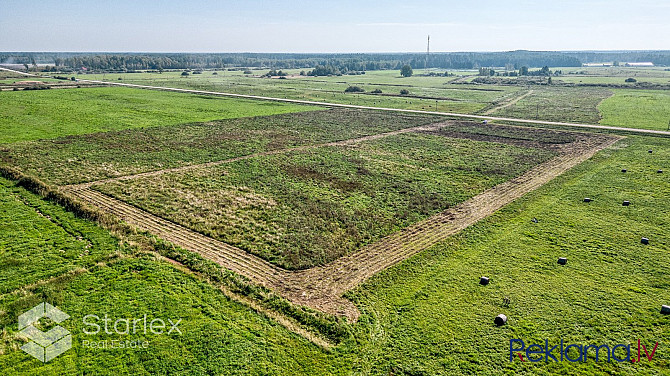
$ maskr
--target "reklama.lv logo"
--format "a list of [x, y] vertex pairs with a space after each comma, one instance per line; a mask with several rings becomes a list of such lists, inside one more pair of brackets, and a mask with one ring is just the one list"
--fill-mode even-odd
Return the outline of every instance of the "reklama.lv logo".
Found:
[[[526, 347], [524, 341], [520, 339], [510, 339], [509, 352], [509, 362], [514, 361], [515, 355], [523, 362], [529, 361], [531, 362], [550, 361], [557, 362], [566, 360], [570, 362], [586, 362], [589, 358], [589, 354], [597, 362], [606, 356], [608, 362], [614, 361], [621, 362], [639, 362], [644, 359], [642, 354], [651, 362], [657, 350], [659, 343], [655, 343], [653, 350], [649, 352], [644, 344], [638, 338], [637, 343], [637, 354], [631, 352], [631, 345], [617, 344], [610, 348], [608, 345], [587, 345], [571, 344], [565, 345], [562, 338], [560, 344], [550, 347], [548, 340], [545, 340], [544, 346], [540, 344], [531, 344]], [[520, 346], [515, 347], [515, 344]]]

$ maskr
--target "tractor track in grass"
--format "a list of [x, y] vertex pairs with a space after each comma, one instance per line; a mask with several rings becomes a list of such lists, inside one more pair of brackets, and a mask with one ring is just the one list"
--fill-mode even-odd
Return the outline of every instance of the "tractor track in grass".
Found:
[[514, 105], [518, 102], [524, 99], [535, 92], [531, 89], [519, 96], [517, 96], [507, 101], [484, 112], [482, 115], [490, 115], [498, 111], [503, 109]]
[[[359, 312], [353, 303], [342, 295], [374, 275], [442, 241], [484, 218], [506, 205], [541, 186], [619, 140], [618, 136], [579, 134], [574, 142], [560, 147], [558, 156], [533, 168], [521, 175], [489, 189], [454, 207], [439, 213], [325, 265], [297, 271], [285, 270], [241, 249], [219, 241], [92, 189], [92, 185], [113, 180], [129, 179], [148, 175], [201, 167], [293, 150], [273, 151], [222, 161], [176, 168], [82, 184], [62, 187], [65, 191], [77, 198], [116, 216], [141, 230], [146, 231], [185, 249], [196, 253], [256, 283], [271, 289], [294, 303], [307, 306], [327, 313], [344, 316], [351, 321], [357, 320]], [[396, 134], [437, 128], [442, 124], [432, 124], [348, 140], [295, 148], [301, 150], [330, 145], [346, 145]]]

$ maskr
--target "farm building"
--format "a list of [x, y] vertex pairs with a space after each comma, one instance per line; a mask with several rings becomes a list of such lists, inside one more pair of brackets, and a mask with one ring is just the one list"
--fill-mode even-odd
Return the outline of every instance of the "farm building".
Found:
[[627, 67], [654, 67], [654, 64], [651, 62], [629, 62], [624, 64]]

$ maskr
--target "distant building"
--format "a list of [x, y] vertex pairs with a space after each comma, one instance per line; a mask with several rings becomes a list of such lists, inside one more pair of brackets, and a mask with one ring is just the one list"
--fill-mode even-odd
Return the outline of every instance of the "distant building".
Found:
[[624, 64], [627, 67], [654, 67], [654, 64], [651, 62], [629, 62]]
[[612, 67], [614, 64], [610, 62], [606, 62], [604, 63], [584, 63], [583, 66], [586, 67]]

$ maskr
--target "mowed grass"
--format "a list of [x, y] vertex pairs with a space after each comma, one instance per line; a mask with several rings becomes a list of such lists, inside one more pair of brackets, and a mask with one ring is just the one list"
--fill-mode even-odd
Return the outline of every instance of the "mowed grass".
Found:
[[256, 153], [354, 138], [441, 121], [441, 117], [345, 109], [328, 110], [224, 120], [201, 123], [184, 124], [62, 137], [51, 140], [30, 141], [11, 144], [0, 148], [0, 162], [19, 168], [24, 172], [53, 184], [64, 185], [181, 166], [222, 160]]
[[210, 236], [249, 251], [285, 268], [304, 268], [326, 263], [431, 215], [455, 205], [493, 186], [509, 179], [550, 158], [555, 153], [545, 150], [423, 134], [402, 134], [348, 146], [335, 146], [243, 160], [208, 168], [106, 183], [94, 188]]
[[496, 116], [516, 118], [566, 122], [576, 122], [590, 124], [598, 124], [600, 117], [598, 110], [598, 104], [613, 94], [609, 89], [594, 87], [545, 87], [532, 87], [533, 93], [510, 106], [494, 112], [491, 116]]
[[132, 128], [139, 128], [172, 125], [194, 122], [315, 110], [318, 107], [261, 101], [254, 101], [135, 89], [115, 87], [105, 88], [97, 88], [29, 91], [0, 91], [0, 144], [26, 140], [50, 139], [69, 135], [84, 134]]
[[[656, 169], [668, 169], [670, 162], [670, 140], [657, 138], [630, 138], [609, 149], [449, 240], [399, 265], [377, 275], [350, 295], [366, 314], [360, 320], [369, 330], [355, 370], [364, 374], [431, 375], [513, 375], [522, 374], [537, 375], [666, 374], [669, 366], [670, 317], [659, 314], [661, 304], [670, 304], [670, 285], [667, 279], [667, 268], [670, 263], [670, 234], [667, 230], [670, 216], [670, 183], [667, 173], [657, 174]], [[586, 363], [557, 363], [509, 361], [509, 341], [513, 338], [523, 339], [527, 345], [532, 343], [557, 345], [563, 339], [565, 343], [609, 345], [626, 344], [637, 352], [637, 338], [651, 351], [657, 341], [660, 345], [651, 363], [643, 355], [641, 364], [594, 362], [592, 349]], [[502, 313], [508, 316], [508, 324], [498, 328], [493, 323], [494, 316]], [[478, 284], [480, 275], [491, 277], [491, 284], [485, 287]], [[558, 257], [568, 257], [567, 266], [558, 266]], [[631, 207], [621, 206], [623, 199], [632, 201]], [[649, 237], [650, 245], [640, 243], [641, 237]], [[583, 203], [584, 196], [594, 198], [592, 203]], [[502, 303], [505, 297], [509, 298], [509, 305]]]
[[[317, 374], [326, 362], [326, 354], [310, 343], [244, 306], [231, 301], [215, 287], [149, 255], [138, 254], [133, 248], [121, 247], [116, 238], [90, 222], [77, 218], [60, 207], [44, 200], [4, 179], [0, 179], [0, 309], [0, 369], [3, 375], [124, 374], [140, 375], [173, 374], [205, 375], [220, 374]], [[18, 332], [18, 316], [43, 301], [56, 305], [71, 317], [60, 325], [71, 332], [73, 348], [48, 363], [42, 363], [19, 349], [29, 340]], [[105, 334], [103, 321], [100, 334], [88, 335], [83, 331], [94, 329], [83, 324], [86, 315], [110, 318], [109, 331], [117, 319], [143, 319], [182, 320], [178, 326], [181, 333], [161, 334], [145, 333], [139, 326], [137, 334]], [[112, 341], [148, 341], [149, 348], [104, 349], [85, 347], [84, 342]]]
[[602, 115], [601, 124], [625, 127], [636, 128], [660, 130], [670, 130], [670, 92], [658, 90], [630, 90], [618, 89], [614, 91], [614, 95], [601, 103], [599, 109]]
[[112, 257], [117, 250], [117, 244], [106, 232], [89, 222], [77, 219], [74, 215], [57, 206], [47, 203], [4, 179], [0, 179], [0, 264], [0, 295], [43, 280], [86, 268]]

